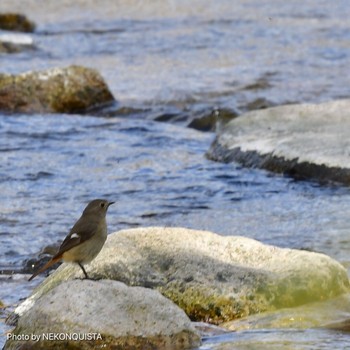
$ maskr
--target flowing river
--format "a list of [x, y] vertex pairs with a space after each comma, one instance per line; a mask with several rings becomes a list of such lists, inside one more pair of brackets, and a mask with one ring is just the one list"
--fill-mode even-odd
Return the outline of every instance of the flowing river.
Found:
[[[106, 80], [119, 104], [130, 109], [125, 115], [102, 116], [92, 115], [0, 115], [0, 271], [0, 299], [7, 305], [14, 305], [29, 295], [42, 278], [27, 283], [28, 275], [19, 273], [24, 263], [44, 247], [63, 239], [89, 199], [103, 197], [117, 202], [108, 213], [109, 232], [137, 226], [182, 226], [213, 231], [225, 235], [244, 235], [272, 245], [323, 252], [350, 267], [350, 190], [345, 187], [300, 181], [259, 170], [243, 168], [235, 163], [222, 164], [209, 161], [205, 155], [215, 135], [188, 128], [185, 120], [199, 109], [210, 111], [219, 107], [243, 111], [259, 99], [270, 105], [294, 102], [317, 102], [350, 96], [350, 76], [347, 72], [350, 62], [350, 7], [347, 1], [248, 1], [244, 0], [190, 1], [103, 1], [74, 0], [40, 2], [33, 0], [0, 0], [0, 11], [20, 11], [37, 23], [37, 30], [32, 36], [36, 48], [13, 54], [0, 54], [0, 72], [13, 73], [74, 64], [84, 65], [98, 69]], [[350, 334], [322, 329], [261, 329], [247, 330], [205, 338], [200, 350], [255, 349], [350, 349]], [[160, 113], [170, 116], [165, 124], [155, 120]], [[9, 329], [0, 317], [0, 334]], [[6, 340], [1, 336], [0, 347]]]

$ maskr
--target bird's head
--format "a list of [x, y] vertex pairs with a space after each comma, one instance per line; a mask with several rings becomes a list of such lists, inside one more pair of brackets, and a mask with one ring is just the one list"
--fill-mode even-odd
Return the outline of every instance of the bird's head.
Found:
[[83, 215], [90, 214], [101, 215], [105, 216], [110, 205], [114, 203], [115, 202], [110, 202], [106, 200], [102, 199], [97, 199], [93, 200], [88, 204], [84, 210]]

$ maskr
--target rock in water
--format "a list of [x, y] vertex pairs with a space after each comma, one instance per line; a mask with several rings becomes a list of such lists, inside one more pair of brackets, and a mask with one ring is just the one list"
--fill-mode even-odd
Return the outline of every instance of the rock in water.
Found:
[[232, 109], [224, 108], [215, 109], [209, 113], [207, 112], [195, 117], [188, 125], [188, 127], [203, 131], [210, 131], [219, 130], [230, 121], [238, 116], [238, 112]]
[[17, 75], [0, 74], [0, 110], [12, 113], [70, 113], [83, 112], [95, 106], [114, 101], [113, 97], [102, 77], [96, 70], [89, 68], [78, 66], [71, 66], [66, 68], [55, 68], [37, 72], [29, 72]]
[[217, 136], [208, 153], [208, 157], [214, 160], [226, 162], [236, 161], [246, 166], [263, 168], [271, 171], [280, 172], [299, 178], [314, 179], [323, 182], [334, 181], [350, 185], [350, 177], [349, 156], [347, 151], [350, 147], [349, 135], [350, 131], [350, 120], [348, 113], [350, 106], [350, 100], [339, 100], [320, 104], [306, 104], [281, 106], [247, 113], [233, 120], [226, 125]]
[[[163, 349], [176, 350], [189, 349], [200, 345], [200, 336], [184, 312], [173, 303], [154, 290], [138, 287], [128, 287], [122, 283], [113, 281], [74, 280], [63, 283], [53, 289], [37, 301], [33, 307], [20, 318], [16, 327], [5, 346], [5, 350], [36, 349], [116, 349], [149, 350]], [[29, 341], [16, 341], [16, 336], [24, 336], [29, 335]], [[37, 341], [33, 341], [33, 335], [36, 336]]]
[[0, 53], [15, 53], [20, 52], [26, 50], [32, 50], [35, 48], [33, 39], [30, 35], [26, 34], [10, 33], [1, 34], [0, 32]]
[[229, 330], [234, 331], [253, 329], [270, 329], [285, 328], [292, 329], [325, 328], [349, 332], [350, 318], [350, 294], [343, 294], [341, 296], [320, 302], [311, 303], [293, 308], [287, 308], [269, 312], [254, 315], [244, 318], [222, 324], [221, 326]]
[[31, 21], [25, 16], [20, 14], [12, 13], [0, 13], [0, 29], [11, 31], [26, 32], [33, 32], [35, 29], [35, 24]]
[[[162, 294], [172, 300], [183, 309], [192, 320], [209, 322], [218, 324], [252, 314], [287, 307], [292, 307], [333, 297], [349, 291], [349, 281], [345, 268], [336, 261], [325, 255], [311, 252], [280, 248], [263, 244], [255, 240], [238, 236], [221, 236], [210, 232], [193, 230], [182, 228], [158, 228], [154, 227], [125, 230], [109, 235], [106, 243], [100, 254], [87, 268], [88, 275], [94, 278], [104, 278], [118, 280], [132, 286], [142, 286], [159, 290]], [[33, 305], [37, 299], [58, 284], [67, 279], [81, 277], [80, 267], [63, 264], [48, 278], [39, 287], [34, 294], [16, 309], [16, 313], [21, 314]]]

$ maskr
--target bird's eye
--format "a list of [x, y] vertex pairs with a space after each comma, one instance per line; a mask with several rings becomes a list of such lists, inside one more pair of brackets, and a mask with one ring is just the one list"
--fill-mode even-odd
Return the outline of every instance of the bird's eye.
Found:
[[101, 203], [100, 205], [102, 209], [103, 208], [105, 207], [105, 203]]

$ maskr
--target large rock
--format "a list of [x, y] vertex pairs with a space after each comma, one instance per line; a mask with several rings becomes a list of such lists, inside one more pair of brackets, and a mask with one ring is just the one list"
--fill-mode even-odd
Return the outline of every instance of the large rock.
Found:
[[297, 177], [315, 179], [321, 181], [335, 181], [350, 185], [350, 172], [349, 159], [350, 141], [348, 136], [350, 132], [350, 120], [349, 116], [350, 100], [340, 100], [316, 105], [312, 104], [290, 105], [276, 107], [247, 113], [233, 120], [226, 125], [217, 136], [208, 153], [210, 159], [226, 162], [235, 161], [239, 162], [246, 166], [264, 168], [272, 171], [285, 173]]
[[[200, 336], [184, 312], [173, 303], [154, 290], [138, 287], [128, 287], [122, 283], [113, 281], [104, 281], [77, 280], [65, 282], [61, 284], [36, 301], [33, 307], [20, 317], [17, 325], [5, 347], [6, 350], [15, 349], [94, 349], [98, 348], [109, 349], [130, 349], [134, 350], [161, 349], [189, 349], [200, 345]], [[18, 341], [18, 336], [24, 338], [29, 335], [29, 341]], [[44, 335], [51, 334], [53, 338], [44, 340]], [[32, 341], [36, 335], [39, 341]]]
[[[115, 279], [133, 286], [143, 286], [156, 289], [179, 305], [191, 319], [215, 323], [220, 323], [259, 312], [300, 305], [312, 301], [323, 300], [348, 291], [349, 281], [345, 268], [324, 254], [280, 248], [263, 244], [252, 239], [236, 236], [225, 237], [209, 232], [178, 228], [142, 228], [121, 231], [110, 235], [101, 253], [86, 269], [90, 277], [97, 278]], [[17, 308], [15, 312], [21, 314], [30, 308], [40, 296], [46, 293], [64, 280], [83, 277], [80, 268], [73, 265], [64, 264], [38, 287], [36, 293]]]
[[113, 101], [114, 99], [106, 84], [101, 76], [96, 70], [89, 68], [77, 66], [71, 66], [66, 68], [55, 68], [37, 72], [29, 72], [17, 75], [0, 74], [0, 110], [8, 112], [25, 113], [70, 113], [81, 112], [98, 105]]

